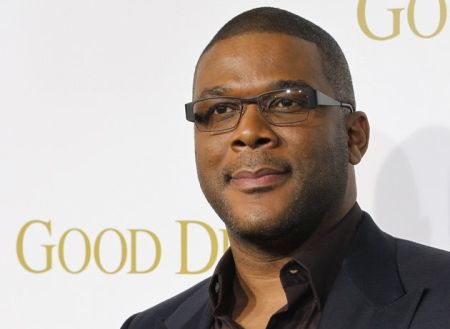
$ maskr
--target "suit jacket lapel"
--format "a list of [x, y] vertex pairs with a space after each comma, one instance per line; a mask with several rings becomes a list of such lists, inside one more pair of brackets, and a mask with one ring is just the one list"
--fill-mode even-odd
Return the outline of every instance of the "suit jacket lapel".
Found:
[[375, 224], [368, 214], [364, 214], [348, 254], [345, 258], [341, 269], [326, 302], [319, 327], [320, 329], [369, 328], [384, 328], [407, 329], [422, 295], [423, 289], [408, 292], [404, 290], [399, 276], [397, 267], [395, 239], [381, 231]]

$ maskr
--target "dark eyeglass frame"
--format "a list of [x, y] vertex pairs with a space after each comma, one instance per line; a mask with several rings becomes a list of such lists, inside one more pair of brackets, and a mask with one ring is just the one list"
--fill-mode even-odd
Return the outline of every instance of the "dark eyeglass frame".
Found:
[[[243, 98], [231, 96], [222, 96], [201, 98], [185, 104], [185, 110], [186, 120], [195, 123], [198, 130], [205, 132], [212, 132], [231, 131], [237, 127], [244, 112], [244, 104], [257, 104], [260, 114], [267, 110], [263, 106], [261, 100], [269, 95], [284, 92], [290, 93], [291, 90], [299, 90], [306, 91], [313, 96], [307, 109], [313, 109], [319, 106], [329, 106], [349, 109], [351, 113], [356, 112], [351, 104], [339, 101], [307, 85], [298, 86], [289, 88], [278, 89], [263, 93], [251, 98]], [[240, 110], [239, 117], [235, 124], [231, 127], [223, 129], [218, 129], [208, 130], [198, 126], [195, 120], [194, 107], [196, 103], [208, 100], [213, 100], [216, 99], [230, 99], [239, 101], [240, 105]], [[285, 123], [273, 123], [266, 119], [266, 121], [275, 126], [288, 126], [299, 122]]]

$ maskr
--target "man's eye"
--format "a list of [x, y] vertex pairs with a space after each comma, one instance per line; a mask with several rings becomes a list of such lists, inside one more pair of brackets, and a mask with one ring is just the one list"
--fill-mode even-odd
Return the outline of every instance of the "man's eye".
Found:
[[206, 106], [198, 107], [198, 112], [195, 112], [195, 118], [196, 122], [206, 123], [222, 121], [229, 119], [234, 118], [236, 113], [239, 113], [239, 105], [232, 103], [218, 103], [214, 104], [201, 104]]
[[300, 110], [306, 109], [307, 105], [305, 101], [301, 99], [291, 98], [279, 98], [281, 99], [277, 99], [270, 104], [270, 110], [274, 111], [283, 112], [299, 111]]
[[211, 115], [217, 115], [230, 114], [236, 111], [236, 109], [234, 105], [232, 104], [217, 104], [213, 106], [212, 106], [209, 111]]
[[283, 99], [279, 100], [279, 101], [275, 103], [276, 107], [290, 107], [296, 104], [295, 103], [292, 99]]

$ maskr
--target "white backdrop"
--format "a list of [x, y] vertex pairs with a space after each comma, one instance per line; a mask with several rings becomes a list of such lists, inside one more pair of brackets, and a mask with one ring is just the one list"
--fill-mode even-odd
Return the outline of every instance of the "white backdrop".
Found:
[[[221, 1], [65, 0], [0, 0], [0, 280], [0, 314], [3, 328], [27, 329], [118, 328], [128, 315], [155, 304], [211, 274], [214, 256], [223, 252], [222, 224], [205, 201], [197, 183], [193, 153], [193, 128], [184, 119], [184, 103], [190, 100], [192, 74], [198, 55], [216, 31], [233, 16], [252, 7], [270, 5], [288, 9], [309, 19], [331, 32], [344, 49], [352, 70], [359, 109], [368, 113], [372, 128], [370, 149], [357, 171], [360, 206], [371, 214], [382, 228], [395, 235], [450, 251], [450, 24], [447, 20], [450, 4], [443, 0], [368, 0], [364, 11], [364, 1], [287, 0], [283, 1]], [[375, 40], [379, 38], [391, 36], [389, 40]]]

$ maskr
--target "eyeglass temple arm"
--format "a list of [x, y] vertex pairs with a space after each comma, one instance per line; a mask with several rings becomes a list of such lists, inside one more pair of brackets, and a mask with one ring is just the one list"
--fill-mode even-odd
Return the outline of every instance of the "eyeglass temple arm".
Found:
[[193, 106], [192, 102], [190, 103], [185, 104], [185, 113], [187, 121], [194, 122], [195, 120], [194, 114], [193, 111]]
[[319, 91], [316, 91], [316, 93], [317, 105], [334, 106], [344, 107], [349, 108], [351, 112], [355, 112], [355, 111], [352, 105], [348, 103], [340, 102], [326, 95]]

